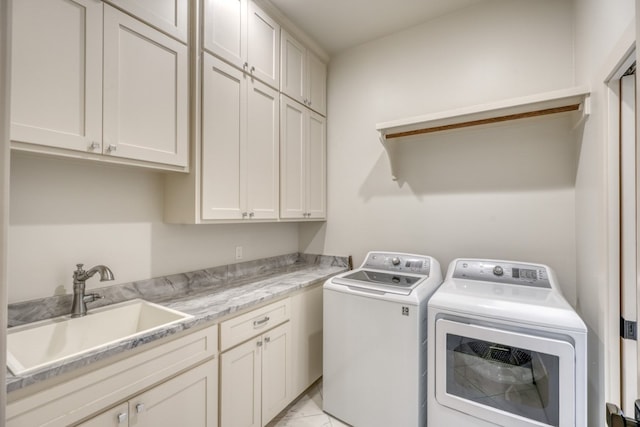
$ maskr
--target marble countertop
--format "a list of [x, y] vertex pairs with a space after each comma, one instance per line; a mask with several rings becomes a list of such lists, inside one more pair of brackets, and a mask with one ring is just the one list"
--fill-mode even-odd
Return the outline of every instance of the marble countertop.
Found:
[[[305, 287], [321, 283], [332, 276], [348, 269], [347, 258], [300, 254], [293, 254], [284, 256], [212, 268], [204, 270], [97, 289], [105, 298], [99, 302], [102, 306], [137, 298], [141, 298], [194, 316], [162, 329], [149, 332], [22, 375], [14, 375], [7, 369], [7, 392], [9, 393], [68, 372], [184, 330], [208, 323], [213, 323], [226, 316], [283, 297]], [[13, 326], [66, 314], [70, 304], [70, 296], [48, 298], [9, 305], [9, 324]]]

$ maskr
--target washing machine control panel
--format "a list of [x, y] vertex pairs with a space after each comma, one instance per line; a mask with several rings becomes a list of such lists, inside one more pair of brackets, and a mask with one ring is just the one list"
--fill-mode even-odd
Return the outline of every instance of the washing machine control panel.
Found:
[[373, 252], [369, 252], [364, 262], [360, 268], [364, 268], [416, 274], [425, 275], [429, 276], [430, 268], [430, 261], [429, 257], [418, 255], [399, 253]]
[[532, 264], [516, 263], [494, 261], [458, 260], [452, 278], [471, 280], [485, 281], [508, 284], [530, 286], [540, 288], [551, 288], [547, 269], [543, 266]]

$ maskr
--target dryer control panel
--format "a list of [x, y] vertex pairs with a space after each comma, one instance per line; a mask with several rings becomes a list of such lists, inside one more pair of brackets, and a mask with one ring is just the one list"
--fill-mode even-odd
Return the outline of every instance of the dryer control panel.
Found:
[[428, 276], [430, 271], [430, 261], [429, 257], [418, 255], [388, 252], [369, 252], [365, 260], [360, 268], [364, 268], [389, 271], [398, 272], [410, 273]]
[[548, 271], [544, 266], [533, 264], [493, 261], [469, 260], [457, 260], [452, 278], [508, 284], [530, 286], [540, 288], [551, 288]]

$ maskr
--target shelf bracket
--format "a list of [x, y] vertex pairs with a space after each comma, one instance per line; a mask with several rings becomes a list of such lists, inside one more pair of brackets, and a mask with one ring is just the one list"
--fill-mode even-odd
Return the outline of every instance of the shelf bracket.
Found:
[[381, 133], [379, 138], [387, 154], [389, 161], [391, 171], [391, 175], [393, 182], [398, 180], [397, 174], [397, 170], [396, 151], [397, 143], [387, 141], [385, 133]]

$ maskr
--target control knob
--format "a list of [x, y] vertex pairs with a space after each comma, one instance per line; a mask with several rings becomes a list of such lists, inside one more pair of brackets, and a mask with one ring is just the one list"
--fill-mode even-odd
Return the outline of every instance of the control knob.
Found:
[[504, 272], [503, 268], [501, 266], [497, 265], [496, 265], [493, 270], [494, 275], [498, 276], [502, 276]]
[[394, 266], [398, 266], [401, 262], [400, 258], [398, 257], [393, 257], [391, 261]]

